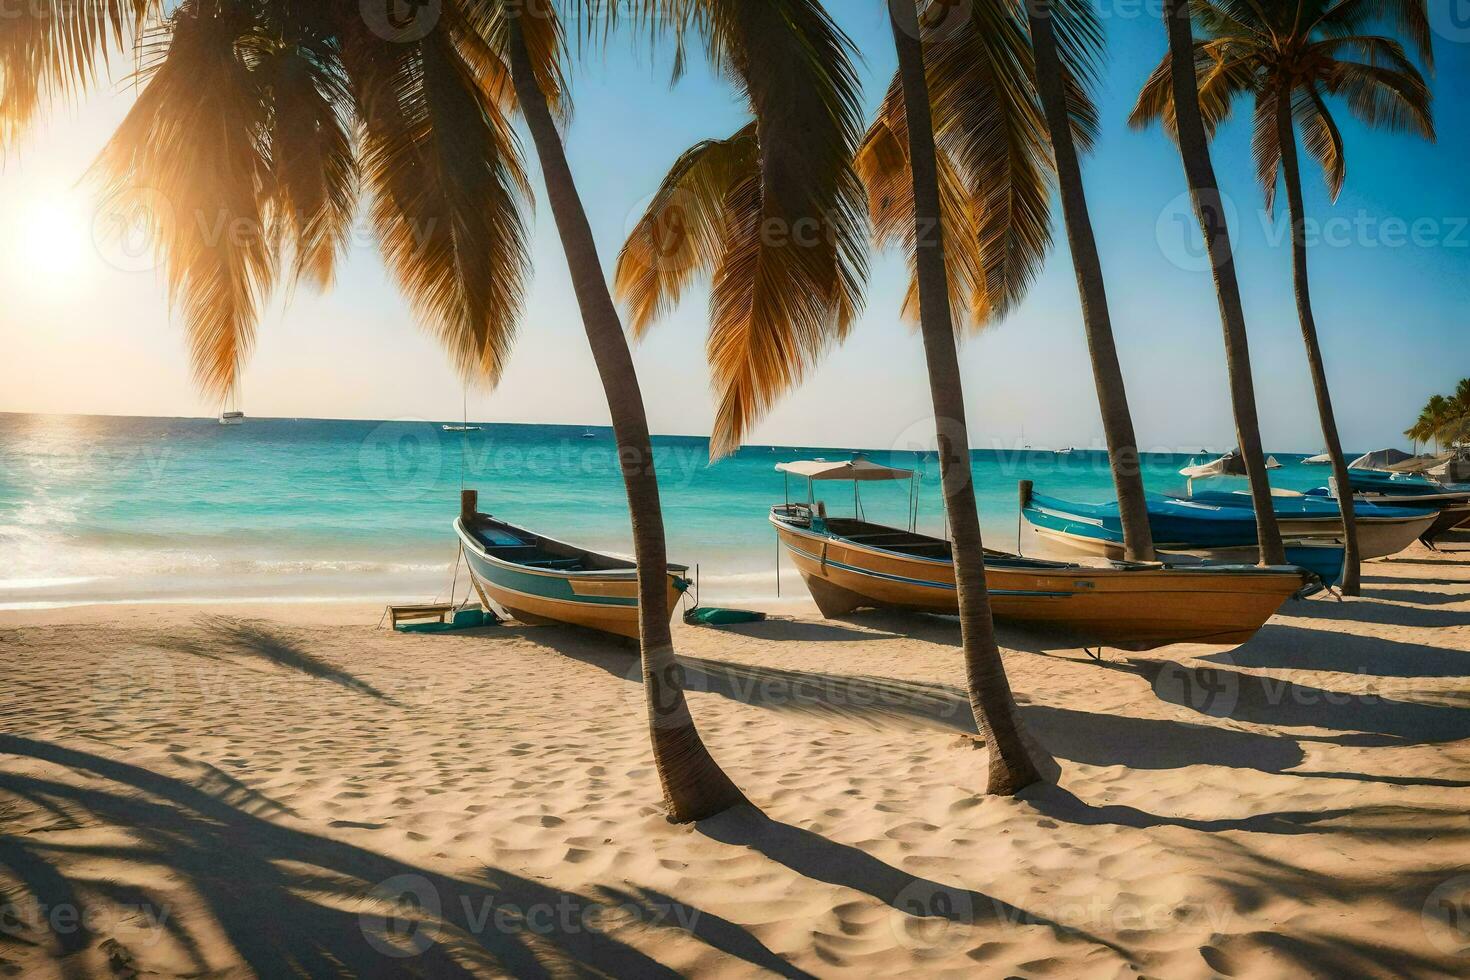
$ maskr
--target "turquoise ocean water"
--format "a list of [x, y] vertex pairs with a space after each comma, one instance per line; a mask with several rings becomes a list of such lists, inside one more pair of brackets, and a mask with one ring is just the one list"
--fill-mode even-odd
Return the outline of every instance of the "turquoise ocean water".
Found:
[[[212, 420], [0, 414], [0, 607], [150, 599], [330, 598], [420, 600], [448, 594], [457, 549], [451, 528], [462, 484], [481, 491], [481, 509], [521, 525], [600, 550], [626, 554], [632, 547], [610, 429], [487, 423], [480, 432], [445, 433], [439, 423], [261, 419], [225, 427]], [[776, 462], [807, 458], [848, 459], [854, 447], [745, 447], [735, 456], [710, 466], [705, 438], [655, 437], [671, 560], [699, 566], [705, 600], [748, 601], [775, 596], [775, 541], [765, 513], [784, 493]], [[1018, 479], [1032, 479], [1040, 492], [1092, 502], [1113, 497], [1104, 453], [988, 450], [974, 452], [976, 483], [989, 546], [1015, 550]], [[936, 460], [921, 454], [873, 450], [871, 459], [920, 471], [918, 526], [932, 533], [943, 533]], [[908, 515], [908, 484], [869, 484], [862, 491], [864, 510], [872, 520], [903, 526]], [[1181, 489], [1178, 469], [1199, 454], [1146, 456], [1147, 483], [1152, 490]], [[1300, 466], [1300, 456], [1276, 455], [1286, 466], [1272, 475], [1275, 485], [1304, 490], [1326, 481], [1323, 468]], [[821, 492], [834, 515], [851, 512], [851, 485], [829, 484]], [[800, 595], [799, 581], [783, 575], [784, 587]], [[793, 479], [792, 496], [806, 495]]]

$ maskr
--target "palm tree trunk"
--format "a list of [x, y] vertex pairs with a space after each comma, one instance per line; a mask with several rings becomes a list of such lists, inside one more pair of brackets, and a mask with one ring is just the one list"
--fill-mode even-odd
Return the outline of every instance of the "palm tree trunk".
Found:
[[995, 637], [986, 582], [983, 547], [973, 484], [965, 411], [944, 259], [937, 163], [931, 111], [915, 0], [889, 0], [892, 31], [896, 45], [906, 110], [917, 229], [917, 268], [921, 327], [936, 422], [942, 483], [951, 532], [963, 650], [971, 708], [989, 748], [988, 792], [1009, 795], [1041, 779], [1023, 739], [1021, 724]]
[[1245, 321], [1228, 225], [1201, 115], [1195, 67], [1193, 34], [1187, 0], [1165, 0], [1165, 17], [1171, 57], [1171, 76], [1179, 145], [1191, 198], [1212, 263], [1220, 308], [1238, 443], [1248, 472], [1256, 520], [1261, 564], [1285, 564], [1285, 553], [1275, 514], [1260, 433]]
[[1153, 561], [1155, 554], [1135, 432], [1112, 328], [1104, 278], [1067, 108], [1062, 66], [1057, 53], [1050, 0], [1033, 0], [1027, 5], [1038, 86], [1056, 162], [1062, 207], [1081, 301], [1082, 316], [1090, 354], [1114, 484], [1119, 503], [1126, 558], [1136, 561]]
[[1283, 87], [1278, 97], [1277, 121], [1283, 168], [1291, 220], [1295, 297], [1324, 439], [1334, 474], [1343, 521], [1345, 558], [1340, 590], [1347, 595], [1360, 595], [1360, 555], [1351, 484], [1335, 418], [1312, 307], [1308, 272], [1305, 217], [1299, 161], [1291, 112], [1291, 91]]
[[655, 764], [672, 820], [681, 822], [703, 819], [746, 801], [743, 795], [709, 754], [698, 734], [684, 695], [682, 671], [674, 655], [667, 602], [667, 558], [658, 484], [644, 404], [623, 327], [604, 277], [591, 229], [544, 93], [535, 78], [519, 19], [521, 11], [507, 11], [509, 58], [513, 84], [543, 170], [547, 193], [566, 256], [584, 325], [610, 409], [629, 506], [638, 572], [642, 669]]

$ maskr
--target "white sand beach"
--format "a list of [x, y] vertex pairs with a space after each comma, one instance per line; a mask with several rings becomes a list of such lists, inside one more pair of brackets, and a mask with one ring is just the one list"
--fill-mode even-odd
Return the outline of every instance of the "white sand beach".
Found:
[[1091, 661], [1077, 651], [1035, 652], [1020, 634], [1004, 633], [1007, 667], [1031, 732], [1056, 757], [1056, 781], [1011, 799], [983, 797], [984, 749], [975, 747], [953, 623], [919, 616], [867, 615], [825, 623], [809, 608], [786, 609], [767, 623], [725, 630], [678, 627], [675, 641], [688, 666], [692, 708], [709, 748], [757, 806], [688, 827], [670, 824], [659, 811], [633, 654], [595, 636], [557, 628], [496, 628], [452, 635], [402, 635], [375, 628], [380, 609], [346, 605], [104, 606], [0, 614], [5, 669], [0, 709], [0, 969], [22, 977], [370, 975], [845, 976], [1464, 976], [1470, 969], [1470, 551], [1414, 552], [1366, 566], [1364, 599], [1292, 602], [1250, 644], [1226, 654], [1177, 649]]

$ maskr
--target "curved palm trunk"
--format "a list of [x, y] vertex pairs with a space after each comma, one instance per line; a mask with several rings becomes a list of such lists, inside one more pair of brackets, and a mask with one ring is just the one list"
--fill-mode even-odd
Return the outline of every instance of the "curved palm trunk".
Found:
[[932, 119], [915, 0], [888, 0], [907, 115], [917, 234], [917, 268], [921, 329], [935, 414], [942, 482], [951, 535], [968, 691], [974, 716], [990, 750], [988, 792], [1010, 795], [1041, 778], [1022, 739], [1020, 721], [995, 637], [985, 575], [984, 554], [972, 476], [964, 402], [945, 270], [937, 164]]
[[1126, 559], [1151, 562], [1155, 556], [1135, 432], [1112, 329], [1103, 273], [1067, 109], [1062, 66], [1057, 54], [1050, 0], [1032, 0], [1026, 6], [1035, 56], [1037, 83], [1054, 152], [1067, 234], [1080, 295], [1083, 321], [1090, 354], [1114, 484], [1119, 503]]
[[1298, 156], [1292, 119], [1290, 90], [1283, 88], [1279, 96], [1277, 110], [1278, 133], [1291, 222], [1295, 297], [1326, 449], [1330, 457], [1343, 519], [1344, 544], [1346, 553], [1340, 589], [1345, 595], [1360, 595], [1360, 556], [1353, 498], [1346, 459], [1342, 449], [1324, 366], [1311, 300], [1308, 272], [1304, 206]]
[[1243, 307], [1223, 203], [1212, 162], [1199, 104], [1191, 20], [1186, 0], [1165, 0], [1165, 16], [1171, 56], [1171, 77], [1180, 151], [1195, 212], [1200, 224], [1213, 269], [1221, 315], [1237, 436], [1248, 473], [1256, 520], [1261, 564], [1285, 564], [1284, 548], [1275, 515], [1260, 434]]
[[645, 410], [629, 347], [603, 274], [595, 242], [547, 102], [535, 78], [516, 11], [508, 13], [508, 48], [513, 84], [543, 169], [547, 193], [571, 272], [575, 294], [611, 414], [628, 501], [638, 570], [642, 667], [655, 764], [672, 820], [680, 822], [702, 819], [744, 802], [743, 795], [709, 754], [699, 736], [685, 699], [681, 669], [674, 655], [666, 593], [667, 557], [657, 478]]

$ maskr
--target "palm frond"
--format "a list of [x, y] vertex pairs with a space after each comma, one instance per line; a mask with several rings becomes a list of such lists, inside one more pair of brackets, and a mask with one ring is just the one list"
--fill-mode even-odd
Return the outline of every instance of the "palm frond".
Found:
[[349, 36], [343, 50], [362, 124], [361, 168], [373, 198], [372, 217], [386, 263], [420, 316], [445, 347], [465, 380], [496, 382], [508, 356], [522, 302], [528, 261], [522, 201], [529, 195], [516, 138], [497, 101], [480, 85], [473, 66], [463, 58], [449, 30], [437, 30], [413, 44], [387, 42], [361, 29]]
[[1432, 95], [1426, 83], [1416, 70], [1409, 72], [1381, 66], [1348, 61], [1337, 61], [1323, 83], [1324, 91], [1343, 99], [1352, 113], [1369, 127], [1386, 129], [1393, 132], [1411, 132], [1431, 140], [1436, 137], [1431, 108]]
[[205, 392], [223, 395], [233, 388], [254, 339], [259, 304], [275, 278], [275, 260], [266, 231], [266, 203], [271, 183], [271, 164], [265, 150], [268, 117], [259, 87], [242, 53], [241, 42], [254, 27], [237, 5], [216, 0], [186, 0], [144, 48], [144, 89], [98, 161], [98, 171], [115, 201], [135, 206], [165, 258], [170, 296], [182, 308], [195, 376]]
[[[566, 31], [556, 9], [551, 2], [525, 2], [521, 0], [460, 0], [452, 6], [446, 4], [442, 15], [462, 58], [469, 64], [482, 89], [500, 108], [503, 115], [509, 116], [516, 108], [514, 91], [508, 66], [501, 55], [506, 49], [506, 17], [518, 18], [534, 74], [553, 114], [564, 120], [570, 117], [571, 108], [563, 65], [567, 49]], [[596, 5], [597, 0], [583, 0], [572, 5], [575, 10]]]
[[[1235, 100], [1243, 94], [1255, 91], [1259, 83], [1253, 62], [1245, 52], [1216, 40], [1197, 38], [1195, 42], [1195, 68], [1202, 117], [1207, 134], [1211, 137], [1231, 117]], [[1129, 118], [1130, 127], [1142, 130], [1157, 121], [1172, 140], [1178, 138], [1171, 82], [1172, 56], [1166, 52], [1160, 63], [1145, 81]]]
[[1314, 86], [1305, 91], [1306, 98], [1298, 100], [1297, 117], [1302, 129], [1303, 145], [1322, 168], [1331, 201], [1336, 201], [1345, 183], [1347, 172], [1344, 143], [1339, 129], [1321, 95]]
[[[1377, 26], [1405, 37], [1418, 53], [1426, 68], [1432, 71], [1434, 67], [1433, 31], [1426, 4], [1443, 0], [1336, 0], [1325, 9], [1312, 27], [1329, 36], [1361, 34]], [[1310, 28], [1304, 33], [1312, 33]]]
[[[912, 176], [909, 171], [907, 126], [901, 91], [895, 78], [857, 156], [858, 171], [867, 189], [873, 238], [878, 247], [898, 247], [906, 257], [910, 271], [909, 285], [901, 307], [901, 316], [916, 326], [919, 314], [916, 272], [918, 226], [915, 219]], [[947, 151], [937, 152], [945, 259], [951, 309], [957, 332], [980, 329], [990, 323], [994, 312], [980, 249], [979, 204], [965, 186]]]
[[72, 98], [95, 77], [111, 49], [124, 47], [151, 17], [161, 16], [162, 0], [25, 0], [0, 11], [0, 148], [8, 144], [50, 100]]
[[289, 246], [294, 256], [295, 278], [304, 278], [323, 289], [331, 284], [337, 259], [348, 244], [358, 196], [358, 178], [347, 80], [334, 43], [322, 35], [296, 37], [294, 43], [273, 45], [255, 54], [253, 73], [269, 111], [268, 128], [274, 233]]
[[[709, 60], [741, 89], [753, 109], [753, 169], [742, 144], [700, 146], [684, 157], [660, 190], [669, 201], [681, 186], [691, 191], [693, 232], [681, 247], [713, 276], [708, 352], [718, 404], [710, 451], [713, 459], [733, 451], [772, 404], [799, 380], [829, 346], [844, 339], [860, 308], [867, 271], [866, 230], [862, 188], [852, 164], [861, 130], [860, 86], [852, 65], [853, 47], [816, 0], [700, 0], [699, 6], [652, 5], [672, 17], [686, 16], [700, 28]], [[653, 208], [624, 250], [618, 285], [632, 305], [636, 330], [669, 307], [689, 280], [689, 269], [657, 270], [654, 254], [658, 212]], [[724, 191], [717, 211], [715, 191]]]
[[714, 273], [724, 252], [729, 218], [725, 210], [735, 188], [758, 174], [759, 162], [755, 123], [751, 123], [729, 139], [703, 141], [682, 155], [665, 178], [621, 250], [615, 276], [616, 295], [629, 309], [629, 329], [640, 338], [657, 320], [675, 308], [696, 275]]

